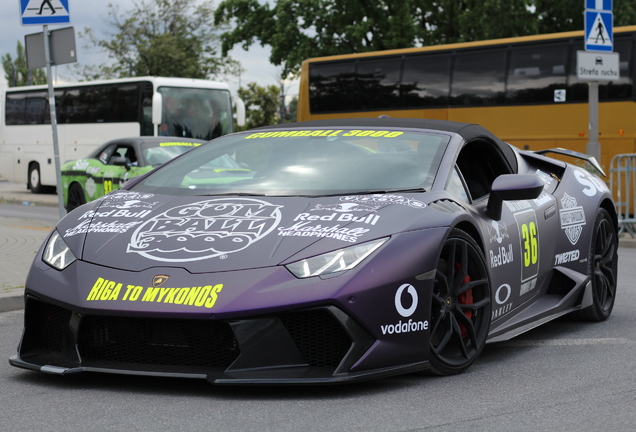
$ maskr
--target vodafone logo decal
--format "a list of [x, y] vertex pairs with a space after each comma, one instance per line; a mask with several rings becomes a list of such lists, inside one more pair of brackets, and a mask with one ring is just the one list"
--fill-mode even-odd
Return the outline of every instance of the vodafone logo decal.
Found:
[[[397, 311], [401, 316], [406, 318], [411, 316], [415, 311], [417, 307], [418, 303], [418, 297], [417, 293], [415, 289], [412, 285], [408, 284], [404, 284], [399, 287], [396, 293], [395, 298], [395, 306]], [[402, 295], [405, 289], [411, 297], [412, 299], [412, 304], [408, 309], [403, 306], [402, 301]]]
[[[395, 306], [397, 311], [403, 318], [407, 318], [414, 314], [418, 305], [418, 297], [416, 289], [411, 284], [403, 284], [397, 289], [395, 296]], [[415, 332], [428, 330], [429, 326], [428, 321], [414, 321], [410, 319], [406, 321], [399, 320], [397, 323], [380, 326], [383, 335], [390, 334], [399, 334]], [[412, 301], [407, 309], [402, 302], [402, 298], [404, 291], [410, 296]]]

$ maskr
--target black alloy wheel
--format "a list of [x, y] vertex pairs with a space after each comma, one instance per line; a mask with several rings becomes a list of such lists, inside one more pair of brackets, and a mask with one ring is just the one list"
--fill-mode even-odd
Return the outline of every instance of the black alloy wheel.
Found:
[[450, 375], [463, 372], [475, 361], [484, 348], [490, 326], [491, 304], [491, 293], [489, 276], [484, 255], [474, 240], [462, 230], [454, 228], [444, 244], [439, 260], [432, 298], [430, 341], [430, 372], [437, 375]]
[[68, 192], [67, 207], [66, 205], [67, 212], [70, 212], [76, 208], [86, 203], [85, 196], [82, 187], [77, 183], [73, 183], [70, 187]]
[[616, 230], [609, 214], [605, 209], [600, 208], [595, 221], [590, 248], [588, 273], [592, 283], [592, 305], [574, 313], [577, 319], [588, 321], [604, 321], [610, 316], [615, 302], [617, 279], [617, 259], [618, 242]]

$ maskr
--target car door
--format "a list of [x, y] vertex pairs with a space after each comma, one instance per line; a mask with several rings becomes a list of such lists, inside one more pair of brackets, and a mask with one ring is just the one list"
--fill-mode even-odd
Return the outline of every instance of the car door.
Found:
[[461, 151], [457, 161], [457, 166], [466, 187], [468, 196], [480, 217], [482, 228], [485, 258], [490, 270], [492, 294], [492, 322], [496, 321], [521, 306], [540, 292], [542, 286], [546, 284], [554, 255], [554, 249], [557, 230], [556, 204], [554, 198], [544, 190], [552, 186], [546, 184], [542, 193], [538, 198], [503, 202], [500, 219], [496, 219], [490, 216], [487, 211], [490, 189], [494, 180], [501, 175], [514, 173], [495, 144], [485, 141], [478, 141], [467, 144]]

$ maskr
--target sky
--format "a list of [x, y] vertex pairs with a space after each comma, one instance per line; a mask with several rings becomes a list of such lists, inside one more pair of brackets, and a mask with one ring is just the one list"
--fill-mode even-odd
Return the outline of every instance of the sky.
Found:
[[[86, 27], [93, 29], [97, 36], [105, 38], [111, 30], [104, 22], [108, 12], [108, 2], [119, 6], [119, 10], [124, 11], [131, 8], [131, 0], [108, 0], [104, 1], [84, 0], [69, 0], [71, 24], [49, 25], [49, 30], [59, 29], [71, 26], [75, 28], [77, 55], [78, 63], [91, 64], [101, 64], [107, 54], [95, 48], [88, 49], [83, 46], [87, 43], [78, 37], [78, 32]], [[271, 65], [269, 61], [270, 48], [255, 44], [247, 52], [237, 45], [229, 54], [241, 63], [245, 72], [240, 77], [226, 77], [222, 79], [228, 83], [234, 93], [240, 85], [245, 87], [248, 82], [256, 82], [259, 86], [279, 85], [280, 66]], [[22, 25], [20, 15], [20, 0], [3, 0], [4, 9], [0, 15], [0, 57], [8, 53], [14, 58], [16, 54], [16, 46], [19, 39], [24, 45], [24, 35], [42, 32], [42, 25]], [[72, 65], [55, 66], [53, 72], [54, 83], [73, 81]], [[0, 67], [0, 89], [7, 86], [1, 66]], [[297, 85], [291, 84], [286, 92], [290, 95], [297, 91]]]

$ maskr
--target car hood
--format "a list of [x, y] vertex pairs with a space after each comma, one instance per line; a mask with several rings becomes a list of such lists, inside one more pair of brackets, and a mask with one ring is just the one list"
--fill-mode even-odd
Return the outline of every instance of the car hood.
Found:
[[58, 230], [77, 257], [84, 261], [123, 270], [140, 271], [154, 267], [181, 267], [192, 273], [217, 272], [276, 266], [400, 232], [440, 225], [441, 220], [422, 198], [425, 194], [390, 195], [386, 194], [342, 196], [315, 198], [302, 197], [190, 196], [172, 196], [124, 191], [116, 191], [105, 197], [73, 211], [58, 224]]

